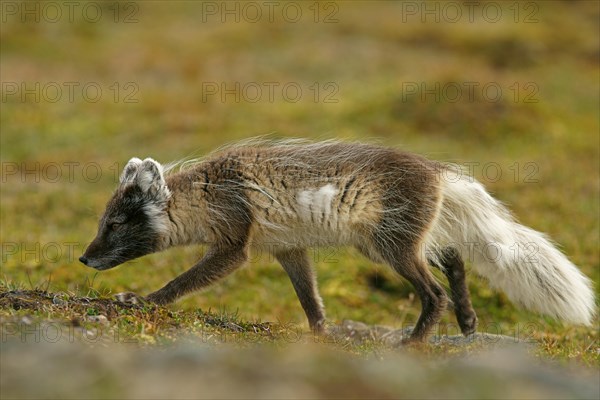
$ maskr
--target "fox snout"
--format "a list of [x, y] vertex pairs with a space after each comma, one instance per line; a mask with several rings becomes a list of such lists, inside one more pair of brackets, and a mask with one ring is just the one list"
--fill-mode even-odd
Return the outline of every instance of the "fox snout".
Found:
[[98, 270], [107, 269], [105, 268], [101, 268], [100, 266], [96, 265], [94, 265], [94, 263], [84, 255], [83, 254], [80, 258], [79, 256], [79, 261], [83, 264], [91, 268], [93, 268]]
[[79, 257], [79, 261], [83, 264], [87, 266], [95, 269], [100, 270], [108, 269], [107, 263], [103, 259], [104, 257], [102, 256], [105, 252], [102, 246], [97, 237], [89, 245], [85, 250], [81, 257]]
[[104, 270], [109, 269], [115, 266], [102, 261], [101, 259], [95, 258], [89, 256], [87, 250], [79, 259], [80, 262], [88, 267], [93, 268], [97, 270]]

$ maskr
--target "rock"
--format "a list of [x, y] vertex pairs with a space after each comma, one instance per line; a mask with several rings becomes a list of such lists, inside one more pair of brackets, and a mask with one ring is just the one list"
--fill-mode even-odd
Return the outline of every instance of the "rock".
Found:
[[[394, 329], [390, 327], [380, 326], [370, 326], [361, 322], [349, 320], [345, 320], [339, 325], [330, 326], [327, 333], [338, 340], [351, 341], [354, 343], [360, 343], [368, 341], [380, 342], [386, 345], [394, 347], [400, 345], [403, 338], [409, 337], [413, 329], [412, 327], [407, 327], [400, 329]], [[433, 345], [441, 345], [466, 346], [475, 344], [480, 345], [487, 346], [508, 345], [518, 343], [523, 343], [519, 339], [508, 336], [477, 332], [467, 337], [460, 335], [433, 335], [429, 337], [428, 342]]]
[[108, 326], [109, 325], [109, 321], [107, 317], [104, 315], [91, 315], [93, 316], [88, 316], [86, 317], [86, 321], [94, 323], [98, 323], [102, 325]]

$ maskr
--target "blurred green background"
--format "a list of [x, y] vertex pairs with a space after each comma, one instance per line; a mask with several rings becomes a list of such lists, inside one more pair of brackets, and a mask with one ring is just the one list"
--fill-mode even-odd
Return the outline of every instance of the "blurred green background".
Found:
[[[231, 141], [266, 134], [276, 137], [366, 139], [424, 154], [431, 158], [464, 164], [527, 225], [548, 233], [599, 287], [599, 3], [595, 1], [481, 2], [468, 6], [461, 2], [163, 2], [15, 2], [3, 1], [2, 6], [0, 69], [2, 86], [0, 159], [2, 164], [1, 205], [2, 279], [5, 287], [47, 287], [51, 290], [105, 295], [127, 290], [147, 295], [192, 265], [203, 254], [203, 247], [182, 248], [152, 255], [100, 274], [79, 264], [77, 258], [95, 234], [97, 221], [125, 163], [132, 157], [152, 157], [162, 162], [200, 155]], [[421, 309], [411, 287], [382, 266], [375, 266], [349, 249], [314, 251], [321, 290], [329, 317], [334, 323], [348, 317], [371, 324], [404, 325], [414, 323]], [[249, 266], [203, 292], [187, 298], [170, 308], [225, 310], [247, 320], [288, 321], [307, 327], [293, 289], [283, 270], [264, 254], [256, 254]], [[483, 331], [491, 325], [510, 335], [522, 324], [535, 323], [534, 335], [552, 339], [547, 354], [598, 358], [598, 328], [571, 327], [518, 309], [476, 277], [470, 275], [470, 288]], [[443, 322], [455, 321], [450, 312]]]

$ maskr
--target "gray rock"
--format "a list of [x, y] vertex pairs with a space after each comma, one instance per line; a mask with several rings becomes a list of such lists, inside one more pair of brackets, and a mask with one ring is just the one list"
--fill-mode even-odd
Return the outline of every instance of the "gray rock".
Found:
[[[413, 327], [408, 327], [401, 329], [395, 329], [383, 326], [370, 326], [361, 322], [349, 320], [344, 320], [340, 325], [336, 325], [328, 327], [328, 333], [340, 341], [350, 341], [354, 343], [362, 343], [368, 341], [378, 342], [393, 347], [401, 345], [402, 339], [409, 337], [412, 331]], [[470, 346], [468, 345], [489, 346], [510, 345], [520, 343], [524, 343], [516, 338], [508, 336], [477, 332], [467, 337], [460, 335], [433, 335], [428, 338], [430, 344], [437, 345]]]

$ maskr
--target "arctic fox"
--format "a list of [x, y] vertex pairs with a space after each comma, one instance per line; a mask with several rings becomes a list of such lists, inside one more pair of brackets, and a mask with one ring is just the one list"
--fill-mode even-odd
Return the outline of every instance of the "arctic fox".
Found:
[[590, 324], [595, 311], [595, 303], [590, 281], [559, 251], [545, 235], [519, 224], [502, 204], [489, 195], [480, 183], [463, 173], [458, 167], [429, 160], [418, 155], [370, 144], [337, 142], [253, 141], [220, 149], [202, 159], [165, 168], [153, 159], [132, 158], [124, 168], [116, 191], [108, 203], [96, 236], [80, 259], [83, 264], [103, 271], [138, 257], [179, 245], [209, 244], [208, 252], [196, 265], [147, 297], [147, 301], [162, 305], [173, 302], [184, 295], [207, 286], [237, 269], [247, 261], [249, 246], [261, 246], [272, 253], [288, 274], [312, 329], [321, 333], [325, 319], [324, 308], [306, 249], [312, 246], [353, 246], [373, 262], [385, 263], [412, 284], [421, 300], [422, 311], [409, 340], [422, 341], [438, 321], [448, 302], [446, 294], [429, 269], [428, 264], [440, 268], [448, 279], [456, 316], [463, 335], [475, 332], [477, 320], [466, 285], [463, 259], [469, 258], [476, 272], [489, 280], [491, 286], [504, 290], [510, 299], [530, 309], [574, 323]]

